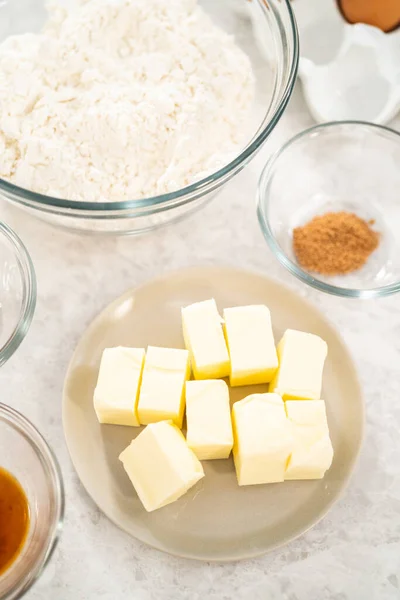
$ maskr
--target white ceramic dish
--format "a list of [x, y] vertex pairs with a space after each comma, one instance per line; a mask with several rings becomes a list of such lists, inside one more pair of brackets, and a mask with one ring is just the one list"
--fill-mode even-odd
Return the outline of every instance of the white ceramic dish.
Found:
[[[73, 463], [84, 487], [102, 511], [118, 526], [140, 540], [159, 549], [181, 556], [205, 560], [237, 560], [261, 554], [300, 535], [324, 516], [346, 487], [360, 449], [363, 431], [363, 401], [352, 360], [337, 332], [311, 304], [280, 284], [263, 276], [228, 268], [195, 268], [181, 271], [153, 281], [118, 298], [99, 315], [83, 335], [72, 358], [66, 378], [63, 399], [63, 421], [66, 440]], [[324, 374], [323, 394], [327, 404], [329, 422], [335, 454], [333, 465], [323, 480], [286, 482], [281, 484], [241, 487], [237, 485], [232, 459], [203, 462], [206, 476], [180, 500], [152, 513], [147, 513], [140, 502], [118, 459], [119, 453], [141, 429], [112, 426], [99, 426], [94, 412], [92, 399], [102, 352], [105, 347], [119, 345], [145, 346], [152, 345], [183, 347], [180, 316], [181, 306], [214, 296], [220, 307], [266, 302], [271, 310], [276, 338], [288, 327], [317, 333], [328, 342], [329, 352]], [[231, 402], [235, 401], [255, 391], [266, 391], [266, 385], [231, 389]]]

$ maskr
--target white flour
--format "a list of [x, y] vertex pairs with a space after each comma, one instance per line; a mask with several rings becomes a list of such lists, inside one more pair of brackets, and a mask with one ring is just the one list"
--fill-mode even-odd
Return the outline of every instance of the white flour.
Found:
[[249, 60], [228, 35], [215, 26], [193, 0], [79, 0], [67, 3], [67, 8], [53, 2], [50, 7], [50, 19], [42, 35], [26, 34], [8, 38], [0, 47], [0, 177], [28, 189], [61, 198], [91, 201], [110, 201], [142, 198], [178, 189], [225, 165], [243, 144], [243, 132], [253, 99], [254, 83]]

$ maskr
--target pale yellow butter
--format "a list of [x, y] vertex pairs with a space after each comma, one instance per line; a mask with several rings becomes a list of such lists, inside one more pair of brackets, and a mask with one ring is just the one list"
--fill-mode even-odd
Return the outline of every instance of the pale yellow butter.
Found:
[[270, 312], [266, 305], [247, 306], [228, 308], [224, 310], [225, 333], [231, 362], [230, 385], [236, 386], [266, 383], [271, 381], [278, 367], [278, 359], [272, 329]]
[[190, 376], [189, 354], [187, 350], [181, 349], [162, 348], [148, 346], [144, 366], [138, 405], [138, 413], [140, 424], [147, 424], [170, 419], [179, 427], [182, 427], [185, 406], [184, 389], [185, 382]]
[[99, 422], [103, 424], [109, 424], [133, 426], [140, 426], [137, 411], [137, 405], [144, 358], [145, 353], [143, 349], [119, 347], [105, 349], [102, 356], [97, 383], [94, 394], [94, 408]]
[[207, 379], [222, 378], [228, 376], [230, 371], [230, 363], [228, 351], [223, 333], [221, 319], [214, 298], [206, 301], [196, 303], [188, 306], [182, 309], [182, 316], [183, 334], [186, 347], [189, 351], [192, 369], [195, 379]]
[[287, 329], [277, 347], [279, 362], [279, 368], [269, 386], [269, 391], [278, 393], [285, 399], [319, 399], [321, 395], [322, 377], [324, 364], [327, 354], [327, 345], [325, 341], [313, 334]]
[[292, 451], [293, 440], [283, 401], [279, 395], [266, 393], [267, 394], [255, 394], [235, 403], [232, 410], [232, 416], [234, 436], [233, 453], [237, 477], [239, 485], [248, 485], [280, 482], [284, 481], [286, 466]]
[[300, 402], [295, 400], [285, 402], [287, 414], [292, 430], [294, 442], [292, 454], [285, 473], [285, 479], [318, 479], [322, 478], [331, 465], [333, 457], [333, 449], [329, 434], [324, 400], [307, 400]]
[[164, 421], [148, 425], [119, 456], [121, 462], [146, 510], [150, 512], [175, 501], [184, 494], [204, 476], [202, 465], [188, 446], [182, 433], [171, 421]]
[[189, 446], [200, 460], [219, 459], [228, 458], [233, 447], [233, 438], [228, 385], [222, 380], [205, 380], [201, 381], [187, 381], [186, 386], [186, 408], [187, 430], [187, 442]]

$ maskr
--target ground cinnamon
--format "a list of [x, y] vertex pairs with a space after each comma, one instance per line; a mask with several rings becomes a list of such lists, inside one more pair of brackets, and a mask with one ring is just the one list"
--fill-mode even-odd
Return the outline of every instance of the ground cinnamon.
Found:
[[307, 224], [293, 229], [293, 246], [296, 257], [301, 267], [305, 269], [326, 275], [337, 275], [349, 273], [363, 267], [371, 253], [376, 249], [379, 243], [379, 234], [371, 228], [373, 221], [367, 222], [351, 212], [330, 212], [314, 218]]

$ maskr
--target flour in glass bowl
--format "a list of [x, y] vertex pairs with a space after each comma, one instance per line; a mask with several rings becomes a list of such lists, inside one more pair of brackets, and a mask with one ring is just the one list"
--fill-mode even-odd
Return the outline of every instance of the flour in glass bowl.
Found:
[[27, 34], [10, 37], [0, 45], [0, 177], [21, 187], [58, 198], [89, 201], [114, 201], [138, 199], [177, 190], [219, 169], [240, 151], [254, 96], [254, 82], [250, 61], [230, 36], [216, 26], [194, 0], [74, 0], [59, 2], [49, 3], [49, 20], [41, 34]]

